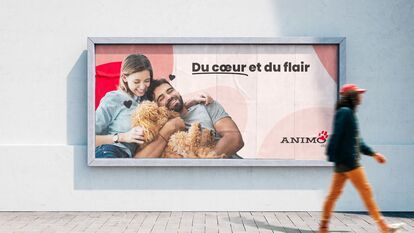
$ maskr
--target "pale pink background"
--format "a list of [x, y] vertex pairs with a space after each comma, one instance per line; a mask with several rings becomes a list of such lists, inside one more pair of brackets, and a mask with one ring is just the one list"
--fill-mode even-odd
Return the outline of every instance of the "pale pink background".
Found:
[[[171, 73], [177, 76], [171, 83], [187, 98], [195, 93], [202, 91], [208, 92], [213, 98], [220, 102], [236, 123], [242, 133], [246, 145], [237, 153], [245, 158], [262, 158], [304, 160], [325, 160], [324, 149], [324, 144], [284, 144], [280, 143], [283, 137], [315, 137], [323, 130], [331, 132], [331, 125], [333, 114], [333, 107], [336, 100], [337, 86], [337, 46], [333, 45], [188, 45], [165, 45], [161, 46], [151, 45], [106, 45], [97, 48], [96, 61], [97, 65], [121, 60], [130, 53], [142, 53], [148, 56], [154, 68], [155, 78], [166, 78]], [[250, 72], [246, 69], [248, 76], [232, 75], [192, 75], [191, 67], [193, 62], [205, 64], [253, 64], [260, 62], [263, 66], [269, 62], [283, 64], [286, 60], [296, 64], [302, 61], [311, 66], [308, 72], [287, 73], [283, 72]]]

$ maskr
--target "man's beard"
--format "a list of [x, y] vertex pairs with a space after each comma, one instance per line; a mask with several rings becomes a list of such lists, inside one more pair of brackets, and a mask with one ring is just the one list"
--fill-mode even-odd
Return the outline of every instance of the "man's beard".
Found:
[[[169, 100], [166, 105], [168, 109], [176, 112], [181, 112], [184, 106], [184, 102], [183, 101], [182, 96], [178, 96], [180, 97], [174, 97]], [[174, 106], [170, 106], [170, 103], [175, 100], [179, 101], [177, 102], [179, 103]]]

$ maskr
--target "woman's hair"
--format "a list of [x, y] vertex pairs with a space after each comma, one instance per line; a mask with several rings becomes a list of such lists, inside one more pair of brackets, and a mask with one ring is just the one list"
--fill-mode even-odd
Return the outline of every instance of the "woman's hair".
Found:
[[337, 110], [342, 107], [349, 107], [353, 112], [358, 104], [358, 97], [359, 93], [356, 91], [349, 91], [347, 92], [342, 94], [336, 104], [335, 110]]
[[118, 88], [132, 96], [134, 96], [132, 92], [129, 88], [127, 82], [124, 81], [122, 77], [124, 76], [126, 77], [134, 73], [143, 71], [147, 70], [150, 74], [150, 82], [154, 81], [153, 80], [153, 70], [151, 64], [149, 60], [145, 55], [139, 54], [130, 54], [123, 60], [120, 73], [119, 87]]

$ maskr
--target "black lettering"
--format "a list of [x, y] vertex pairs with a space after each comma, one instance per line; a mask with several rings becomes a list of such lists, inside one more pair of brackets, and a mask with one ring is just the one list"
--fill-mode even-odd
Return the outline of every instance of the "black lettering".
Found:
[[253, 64], [249, 66], [249, 70], [252, 72], [255, 72], [256, 70], [256, 66]]
[[300, 65], [296, 64], [295, 63], [292, 67], [292, 69], [295, 73], [296, 72], [300, 71]]
[[310, 64], [306, 64], [305, 67], [305, 71], [303, 72], [307, 72], [309, 67], [310, 67]]
[[270, 62], [264, 66], [264, 70], [267, 72], [280, 72], [281, 70], [281, 65], [279, 64], [274, 64], [271, 62]]
[[245, 64], [233, 64], [233, 67], [232, 65], [233, 72], [244, 72], [244, 70], [246, 66]]
[[219, 66], [216, 64], [215, 64], [212, 66], [212, 70], [215, 72], [219, 71]]
[[326, 142], [326, 139], [322, 139], [318, 138], [317, 141], [318, 143], [322, 143], [321, 144]]
[[245, 72], [244, 71], [247, 65], [245, 63], [244, 65], [243, 63], [241, 72]]
[[198, 72], [200, 69], [200, 64], [198, 63], [192, 63], [192, 72]]
[[290, 64], [292, 63], [288, 62], [285, 62], [283, 66], [284, 66], [284, 72], [290, 72]]
[[295, 138], [291, 137], [291, 142], [294, 143], [299, 143], [299, 138], [297, 137]]
[[272, 62], [270, 62], [264, 66], [265, 73], [266, 72], [271, 72], [272, 70]]
[[201, 65], [201, 70], [204, 72], [209, 72], [209, 65], [207, 64], [205, 65]]
[[261, 69], [262, 64], [261, 66], [261, 63], [257, 63], [257, 71], [259, 72], [263, 71]]

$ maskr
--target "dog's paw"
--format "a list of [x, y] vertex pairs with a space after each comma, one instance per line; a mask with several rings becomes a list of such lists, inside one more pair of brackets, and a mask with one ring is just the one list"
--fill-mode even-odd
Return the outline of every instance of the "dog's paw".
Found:
[[328, 137], [327, 131], [321, 131], [318, 135], [318, 139], [322, 140], [326, 140]]

